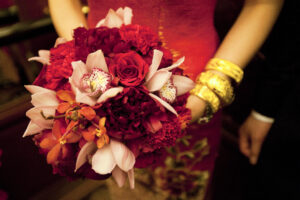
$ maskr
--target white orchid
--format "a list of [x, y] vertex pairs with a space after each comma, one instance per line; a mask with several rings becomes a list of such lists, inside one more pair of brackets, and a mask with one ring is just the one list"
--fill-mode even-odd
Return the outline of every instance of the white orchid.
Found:
[[135, 157], [133, 153], [122, 143], [115, 140], [111, 139], [109, 144], [104, 145], [102, 148], [98, 149], [96, 144], [92, 141], [85, 144], [81, 149], [78, 155], [76, 162], [75, 173], [85, 162], [89, 161], [92, 166], [92, 169], [97, 173], [102, 175], [111, 173], [120, 188], [124, 185], [126, 178], [126, 174], [129, 178], [129, 181], [131, 188], [134, 188], [134, 171], [133, 167], [135, 163]]
[[[50, 63], [50, 51], [48, 50], [39, 50], [38, 53], [39, 56], [32, 57], [27, 60], [30, 61], [36, 61], [42, 63], [44, 65], [49, 65]], [[55, 43], [54, 47], [56, 47], [60, 44], [62, 44], [68, 41], [64, 38], [57, 38], [56, 42]]]
[[86, 62], [86, 64], [81, 61], [72, 62], [73, 72], [71, 77], [69, 77], [69, 81], [71, 85], [72, 89], [75, 94], [76, 98], [76, 102], [83, 103], [88, 105], [93, 106], [97, 103], [105, 102], [108, 99], [115, 96], [119, 93], [123, 91], [123, 87], [118, 87], [110, 88], [111, 78], [112, 78], [108, 71], [104, 56], [101, 50], [95, 52], [88, 55]]
[[[170, 71], [180, 66], [184, 61], [184, 57], [181, 58], [175, 62], [175, 63], [168, 67], [164, 68], [158, 70], [163, 54], [160, 50], [154, 50], [152, 61], [152, 63], [149, 68], [149, 71], [146, 77], [145, 81], [145, 85], [151, 93], [149, 95], [154, 99], [161, 103], [164, 107], [173, 113], [177, 115], [176, 111], [168, 102], [164, 101], [161, 97], [162, 97], [171, 103], [175, 100], [176, 96], [179, 96], [184, 94], [190, 90], [195, 86], [194, 82], [186, 76], [177, 75], [173, 75]], [[154, 94], [152, 94], [158, 90], [160, 97]]]
[[123, 24], [126, 25], [131, 24], [132, 16], [133, 16], [132, 11], [132, 9], [128, 7], [123, 8], [120, 8], [115, 11], [112, 9], [110, 9], [106, 17], [98, 22], [96, 26], [97, 27], [105, 26], [109, 28], [120, 28]]

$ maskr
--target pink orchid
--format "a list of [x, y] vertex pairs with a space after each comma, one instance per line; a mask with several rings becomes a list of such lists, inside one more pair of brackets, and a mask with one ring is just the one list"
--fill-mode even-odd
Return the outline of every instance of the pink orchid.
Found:
[[92, 169], [97, 173], [102, 175], [111, 173], [120, 188], [124, 185], [126, 178], [126, 174], [127, 174], [131, 188], [134, 188], [134, 171], [133, 167], [135, 163], [135, 157], [132, 151], [131, 151], [122, 143], [115, 140], [111, 139], [109, 144], [104, 145], [101, 149], [98, 149], [96, 144], [92, 141], [85, 144], [81, 149], [76, 160], [75, 173], [85, 162], [89, 161], [92, 165]]
[[115, 11], [112, 9], [110, 9], [106, 17], [98, 22], [96, 26], [97, 27], [105, 26], [109, 28], [120, 28], [123, 24], [126, 25], [131, 24], [132, 16], [133, 16], [132, 11], [132, 9], [128, 7], [123, 8], [120, 8]]
[[184, 94], [193, 88], [195, 85], [193, 81], [187, 77], [179, 75], [173, 75], [170, 71], [180, 66], [184, 61], [184, 57], [181, 58], [175, 62], [175, 63], [168, 67], [164, 68], [158, 70], [163, 54], [160, 50], [154, 50], [152, 61], [152, 63], [149, 68], [149, 71], [147, 75], [145, 81], [146, 79], [145, 85], [150, 92], [154, 92], [158, 91], [160, 97], [152, 93], [149, 94], [151, 97], [159, 102], [167, 109], [176, 115], [178, 115], [176, 111], [168, 102], [172, 103], [176, 97]]
[[[39, 56], [36, 56], [28, 59], [28, 61], [36, 61], [42, 63], [44, 65], [49, 65], [50, 63], [50, 51], [48, 50], [39, 50], [38, 53]], [[57, 38], [56, 42], [55, 43], [54, 47], [58, 46], [58, 45], [66, 42], [67, 40], [63, 38]]]
[[97, 51], [89, 54], [86, 61], [86, 64], [81, 61], [72, 62], [73, 72], [71, 77], [69, 77], [69, 81], [71, 85], [72, 89], [75, 94], [76, 98], [76, 102], [83, 103], [88, 105], [93, 106], [97, 103], [105, 102], [106, 100], [115, 96], [119, 93], [123, 91], [123, 87], [117, 87], [111, 88], [110, 84], [112, 79], [111, 75], [109, 73], [105, 59], [105, 58], [101, 50]]
[[25, 85], [25, 87], [28, 91], [32, 93], [31, 98], [32, 96], [32, 100], [31, 103], [35, 106], [26, 112], [26, 116], [30, 118], [31, 120], [28, 125], [23, 136], [24, 137], [38, 133], [45, 129], [51, 129], [53, 125], [53, 119], [46, 119], [45, 116], [54, 116], [59, 103], [56, 97], [56, 92], [48, 89], [33, 85]]

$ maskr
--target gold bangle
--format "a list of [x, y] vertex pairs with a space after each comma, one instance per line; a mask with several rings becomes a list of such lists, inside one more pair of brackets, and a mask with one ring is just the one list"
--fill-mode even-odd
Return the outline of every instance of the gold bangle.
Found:
[[227, 105], [231, 104], [234, 99], [233, 88], [231, 85], [230, 81], [223, 77], [222, 77], [219, 75], [210, 71], [206, 71], [208, 72], [202, 72], [198, 78], [197, 77], [196, 82], [204, 85], [208, 86], [208, 88], [218, 95], [224, 105]]
[[190, 94], [194, 95], [202, 99], [207, 102], [207, 103], [211, 108], [213, 113], [214, 113], [219, 109], [220, 105], [220, 101], [216, 94], [210, 90], [207, 86], [199, 84], [195, 84], [197, 85], [190, 91]]
[[207, 64], [205, 69], [208, 70], [214, 70], [219, 71], [225, 74], [231, 78], [234, 79], [237, 84], [239, 84], [241, 81], [243, 77], [243, 71], [240, 67], [233, 63], [229, 61], [223, 59], [217, 58], [212, 58]]

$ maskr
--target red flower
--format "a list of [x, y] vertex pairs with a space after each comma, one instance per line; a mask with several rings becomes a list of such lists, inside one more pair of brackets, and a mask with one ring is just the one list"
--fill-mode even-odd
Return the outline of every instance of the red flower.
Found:
[[122, 53], [115, 55], [112, 62], [110, 63], [109, 70], [111, 74], [119, 79], [121, 84], [131, 87], [140, 85], [144, 79], [149, 69], [149, 66], [143, 59], [140, 55], [133, 51], [131, 51], [127, 53]]
[[138, 25], [128, 25], [120, 27], [120, 31], [121, 39], [127, 43], [131, 46], [135, 47], [137, 51], [143, 54], [143, 55], [147, 55], [150, 50], [157, 49], [157, 47], [161, 46], [161, 42], [159, 40], [158, 36], [152, 32], [150, 28]]
[[70, 90], [70, 86], [68, 80], [68, 79], [72, 74], [73, 68], [72, 70], [71, 62], [75, 61], [76, 60], [75, 55], [75, 50], [74, 43], [75, 42], [71, 41], [59, 45], [56, 47], [51, 49], [50, 52], [50, 65], [44, 65], [39, 75], [36, 79], [33, 84], [36, 85], [46, 88], [54, 90], [64, 89], [65, 90]]

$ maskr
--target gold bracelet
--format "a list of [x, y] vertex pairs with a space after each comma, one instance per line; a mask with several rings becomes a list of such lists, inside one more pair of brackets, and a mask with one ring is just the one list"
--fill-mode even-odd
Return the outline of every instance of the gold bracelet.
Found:
[[233, 79], [234, 79], [237, 84], [239, 84], [241, 81], [243, 77], [243, 70], [235, 64], [229, 61], [223, 59], [217, 58], [212, 58], [207, 64], [205, 69], [208, 70], [214, 70], [219, 71], [223, 73]]
[[219, 109], [220, 105], [220, 101], [216, 94], [210, 90], [207, 86], [200, 84], [196, 84], [196, 85], [190, 92], [190, 94], [194, 95], [202, 99], [207, 102], [208, 106], [210, 106], [213, 113], [214, 113]]
[[196, 80], [196, 82], [207, 86], [208, 88], [218, 95], [224, 105], [228, 105], [231, 104], [234, 99], [233, 88], [229, 80], [213, 72], [209, 71], [205, 72], [202, 72]]

